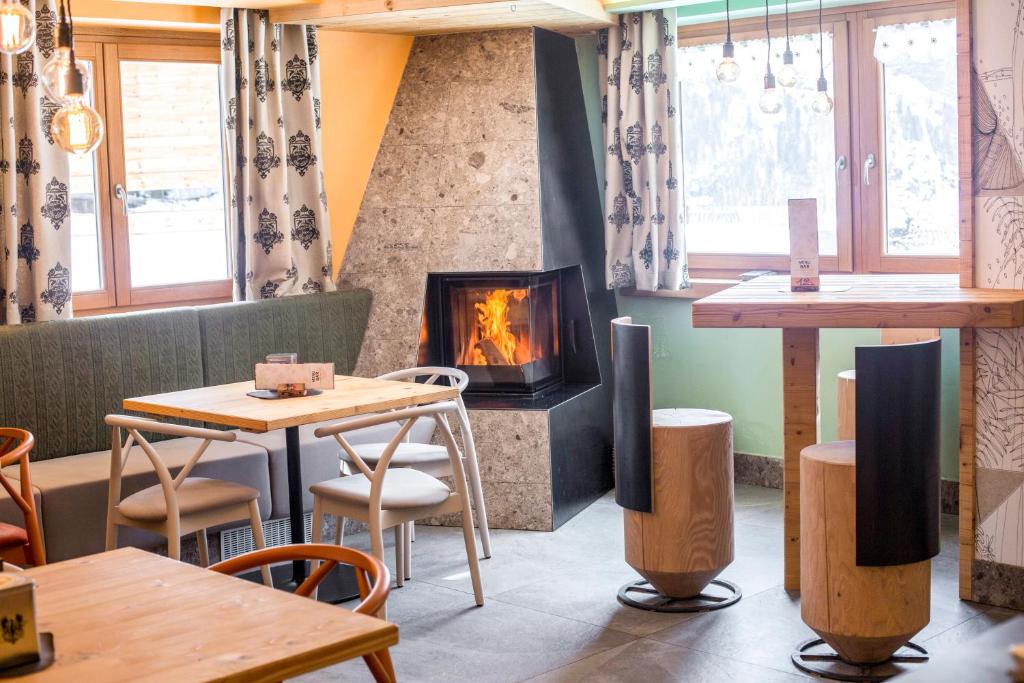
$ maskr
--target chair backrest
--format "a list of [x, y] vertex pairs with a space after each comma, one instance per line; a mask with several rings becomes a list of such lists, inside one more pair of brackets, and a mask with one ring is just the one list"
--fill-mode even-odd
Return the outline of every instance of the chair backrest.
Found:
[[919, 562], [935, 556], [939, 552], [940, 420], [940, 339], [912, 344], [859, 347], [855, 350], [856, 380], [856, 553], [858, 566], [887, 566]]
[[[235, 441], [237, 437], [234, 432], [216, 430], [162, 422], [150, 419], [123, 415], [108, 415], [105, 419], [106, 424], [112, 428], [111, 466], [108, 495], [108, 514], [119, 504], [121, 492], [121, 477], [132, 448], [138, 445], [150, 460], [164, 494], [168, 520], [177, 519], [179, 514], [176, 492], [207, 449], [212, 441]], [[140, 432], [147, 432], [172, 437], [191, 437], [201, 439], [200, 443], [177, 475], [173, 477], [157, 451]], [[122, 443], [121, 434], [122, 428], [128, 432], [127, 438]]]
[[[384, 481], [391, 460], [400, 444], [418, 419], [426, 417], [434, 419], [448, 449], [453, 475], [456, 483], [465, 481], [465, 475], [460, 455], [453, 434], [445, 416], [449, 413], [459, 414], [458, 405], [453, 399], [368, 416], [318, 428], [313, 432], [317, 438], [333, 437], [348, 456], [351, 463], [370, 480], [370, 510], [380, 513]], [[376, 467], [372, 468], [362, 459], [344, 437], [343, 433], [394, 422], [400, 423], [400, 427], [380, 454]]]
[[351, 611], [363, 614], [377, 614], [384, 605], [389, 595], [391, 578], [389, 570], [383, 562], [366, 553], [347, 547], [325, 544], [298, 544], [280, 546], [253, 551], [213, 565], [208, 569], [225, 574], [233, 575], [278, 563], [301, 560], [318, 561], [322, 562], [295, 591], [296, 596], [310, 597], [319, 585], [338, 564], [350, 565], [355, 571], [361, 603]]
[[0, 469], [17, 463], [19, 467], [19, 491], [0, 470], [0, 484], [20, 509], [24, 517], [29, 544], [25, 551], [26, 559], [35, 566], [45, 565], [45, 550], [36, 508], [30, 473], [30, 454], [35, 444], [34, 436], [29, 431], [13, 428], [0, 428]]
[[631, 317], [621, 317], [611, 321], [612, 332], [611, 336], [614, 383], [613, 403], [614, 459], [617, 503], [622, 507], [643, 512], [652, 512], [651, 469], [652, 437], [652, 420], [651, 343], [649, 326], [633, 324]]
[[[378, 376], [377, 379], [396, 381], [418, 381], [424, 377], [424, 384], [434, 384], [439, 380], [443, 378], [447, 379], [450, 386], [456, 387], [459, 393], [455, 400], [458, 406], [457, 419], [467, 456], [476, 458], [475, 443], [472, 433], [467, 411], [462, 395], [469, 383], [469, 377], [467, 373], [455, 368], [439, 366], [421, 366], [389, 372]], [[409, 435], [405, 440], [409, 441]]]

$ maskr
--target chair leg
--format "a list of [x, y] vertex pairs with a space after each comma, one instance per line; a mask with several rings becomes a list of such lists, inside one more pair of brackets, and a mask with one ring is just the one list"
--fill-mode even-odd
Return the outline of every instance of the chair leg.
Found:
[[397, 588], [403, 587], [405, 575], [404, 569], [405, 565], [404, 553], [405, 547], [405, 523], [400, 523], [394, 526], [395, 552], [395, 576]]
[[334, 540], [335, 545], [342, 546], [344, 539], [344, 529], [346, 518], [337, 515], [336, 522]]
[[412, 546], [411, 546], [414, 534], [415, 524], [414, 522], [409, 522], [405, 533], [404, 558], [404, 571], [406, 580], [411, 579], [412, 551]]
[[209, 559], [206, 529], [199, 529], [195, 534], [200, 564], [204, 568], [209, 567]]
[[[371, 554], [380, 561], [384, 563], [384, 551], [382, 521], [379, 510], [376, 515], [370, 513], [369, 528], [369, 533], [371, 545]], [[376, 616], [386, 620], [387, 618], [387, 607], [386, 602], [379, 611]]]
[[108, 519], [106, 531], [105, 546], [105, 550], [109, 551], [117, 549], [118, 541], [118, 526]]
[[476, 512], [483, 554], [485, 558], [491, 558], [489, 528], [475, 445], [468, 421], [468, 418], [461, 409], [457, 416], [460, 428], [463, 434], [466, 456], [463, 460], [467, 471], [469, 487], [473, 497], [473, 502]]
[[[263, 532], [262, 523], [258, 506], [257, 500], [253, 499], [248, 503], [250, 518], [250, 524], [252, 531], [255, 548], [260, 549], [265, 548], [265, 540]], [[261, 574], [265, 585], [269, 587], [273, 587], [273, 583], [269, 567], [264, 564], [261, 568]]]
[[[322, 510], [322, 499], [318, 496], [314, 494], [313, 507], [311, 521], [311, 543], [317, 544], [322, 542], [323, 525], [325, 517]], [[310, 566], [310, 573], [319, 568], [320, 560], [312, 560]], [[315, 587], [310, 597], [314, 600], [318, 600], [318, 587]]]
[[475, 538], [471, 506], [464, 488], [462, 494], [463, 511], [462, 509], [464, 539], [476, 604], [481, 607], [484, 602]]
[[396, 678], [387, 649], [363, 657], [363, 658], [374, 679], [378, 683], [396, 683]]
[[168, 557], [174, 560], [180, 560], [180, 537], [175, 530], [175, 532], [168, 535], [167, 541]]

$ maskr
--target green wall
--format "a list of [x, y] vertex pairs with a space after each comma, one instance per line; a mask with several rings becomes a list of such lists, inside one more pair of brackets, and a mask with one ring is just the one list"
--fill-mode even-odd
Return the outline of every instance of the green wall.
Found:
[[[691, 322], [691, 304], [687, 300], [621, 296], [617, 297], [619, 314], [632, 316], [635, 322], [652, 326], [654, 399], [657, 408], [678, 407], [710, 408], [725, 411], [733, 416], [735, 448], [738, 452], [783, 457], [782, 380], [782, 354], [781, 331], [768, 329], [693, 329]], [[879, 330], [822, 330], [819, 347], [819, 430], [823, 442], [836, 439], [836, 377], [839, 371], [854, 368], [854, 347], [880, 343]], [[959, 337], [957, 329], [942, 331], [942, 478], [954, 480], [958, 479], [959, 417]], [[595, 38], [587, 37], [576, 40], [599, 186], [603, 197], [604, 159]]]

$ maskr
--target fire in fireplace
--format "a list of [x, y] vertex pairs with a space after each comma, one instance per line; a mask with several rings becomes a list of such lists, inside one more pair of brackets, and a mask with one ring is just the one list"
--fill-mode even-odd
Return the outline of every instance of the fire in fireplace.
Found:
[[601, 383], [582, 274], [579, 265], [565, 268], [538, 272], [455, 273], [430, 273], [428, 278], [418, 360], [421, 365], [441, 365], [460, 368], [469, 375], [470, 383], [465, 395], [478, 397], [475, 406], [489, 405], [486, 397], [531, 401], [540, 397], [550, 397], [556, 389], [570, 387], [577, 392]]

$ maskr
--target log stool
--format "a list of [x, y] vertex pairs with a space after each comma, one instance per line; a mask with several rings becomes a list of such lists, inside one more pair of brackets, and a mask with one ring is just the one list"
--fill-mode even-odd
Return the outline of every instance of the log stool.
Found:
[[928, 624], [930, 616], [930, 558], [938, 553], [939, 393], [940, 341], [856, 349], [858, 378], [855, 391], [857, 440], [813, 445], [802, 450], [800, 461], [801, 531], [801, 617], [822, 639], [802, 642], [791, 657], [799, 669], [838, 680], [879, 681], [903, 672], [913, 665], [927, 660], [927, 652], [908, 640]]
[[616, 374], [614, 404], [616, 500], [624, 509], [625, 559], [644, 579], [621, 587], [618, 600], [626, 605], [657, 611], [688, 612], [718, 609], [735, 603], [742, 595], [737, 585], [715, 578], [734, 559], [734, 500], [732, 418], [725, 412], [696, 409], [651, 410], [650, 353], [650, 327], [632, 324], [628, 317], [613, 320], [613, 366]]
[[[853, 440], [855, 436], [855, 402], [856, 370], [846, 370], [838, 373], [837, 378], [837, 441]], [[940, 330], [932, 328], [920, 329], [882, 329], [881, 334], [881, 345], [893, 345], [914, 343], [934, 340], [940, 338]]]

